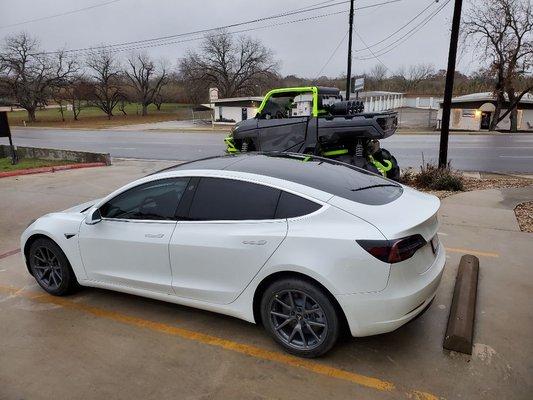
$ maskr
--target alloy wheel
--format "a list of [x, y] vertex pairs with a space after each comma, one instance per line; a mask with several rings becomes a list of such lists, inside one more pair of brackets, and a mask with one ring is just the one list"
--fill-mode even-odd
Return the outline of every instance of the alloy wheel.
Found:
[[275, 335], [284, 343], [288, 346], [298, 350], [311, 350], [321, 345], [325, 340], [328, 329], [327, 320], [324, 312], [319, 303], [306, 293], [298, 290], [284, 290], [275, 294], [272, 298], [269, 305], [270, 319]]
[[61, 266], [57, 255], [49, 248], [44, 246], [40, 246], [35, 251], [33, 257], [33, 269], [37, 275], [36, 277], [47, 289], [54, 290], [58, 288], [61, 284], [63, 279]]

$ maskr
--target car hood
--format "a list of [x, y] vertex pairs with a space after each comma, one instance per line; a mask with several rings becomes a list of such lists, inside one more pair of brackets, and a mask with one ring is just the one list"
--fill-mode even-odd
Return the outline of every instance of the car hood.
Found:
[[413, 234], [420, 233], [426, 240], [430, 240], [435, 234], [438, 228], [437, 212], [440, 206], [440, 200], [435, 196], [420, 192], [411, 188], [402, 185], [404, 190], [401, 196], [389, 203], [382, 205], [367, 205], [355, 202], [336, 196], [329, 200], [328, 203], [365, 220], [373, 225], [382, 232], [387, 239], [392, 239], [404, 237]]
[[95, 204], [96, 204], [102, 199], [95, 199], [72, 207], [62, 211], [64, 213], [78, 213], [87, 211], [90, 208]]

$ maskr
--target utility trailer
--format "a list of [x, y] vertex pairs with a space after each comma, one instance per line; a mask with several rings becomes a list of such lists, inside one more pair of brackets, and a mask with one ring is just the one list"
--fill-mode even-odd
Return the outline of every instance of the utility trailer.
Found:
[[391, 136], [397, 128], [397, 113], [392, 111], [365, 114], [363, 102], [357, 100], [351, 101], [343, 101], [339, 89], [311, 86], [305, 87], [281, 88], [272, 90], [265, 95], [255, 118], [238, 122], [226, 140], [227, 152], [232, 153], [253, 151], [278, 152], [284, 151], [316, 155], [331, 158], [357, 166], [398, 181], [400, 172], [396, 159], [386, 150], [381, 148], [379, 140]]

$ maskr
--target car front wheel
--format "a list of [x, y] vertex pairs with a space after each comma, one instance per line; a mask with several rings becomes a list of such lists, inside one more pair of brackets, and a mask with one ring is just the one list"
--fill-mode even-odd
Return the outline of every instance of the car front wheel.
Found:
[[314, 358], [326, 353], [335, 343], [339, 335], [340, 326], [338, 315], [332, 302], [326, 293], [318, 286], [306, 281], [295, 278], [290, 278], [277, 281], [271, 284], [264, 292], [261, 303], [261, 315], [263, 324], [277, 342], [290, 353], [303, 357]]
[[31, 245], [29, 253], [29, 263], [32, 274], [40, 286], [48, 293], [59, 296], [68, 294], [77, 288], [78, 284], [67, 258], [59, 246], [50, 239], [45, 238], [41, 238], [34, 241]]

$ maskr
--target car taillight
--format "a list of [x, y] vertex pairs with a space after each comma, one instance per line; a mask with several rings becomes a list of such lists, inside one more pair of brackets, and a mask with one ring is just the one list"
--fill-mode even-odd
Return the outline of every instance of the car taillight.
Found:
[[380, 260], [387, 263], [397, 263], [408, 259], [414, 255], [416, 251], [423, 247], [427, 242], [419, 233], [408, 237], [387, 241], [389, 240], [357, 240], [358, 244], [369, 253]]

